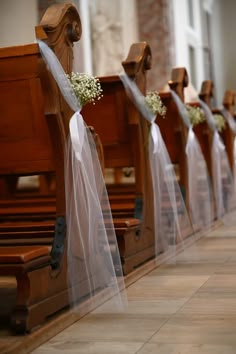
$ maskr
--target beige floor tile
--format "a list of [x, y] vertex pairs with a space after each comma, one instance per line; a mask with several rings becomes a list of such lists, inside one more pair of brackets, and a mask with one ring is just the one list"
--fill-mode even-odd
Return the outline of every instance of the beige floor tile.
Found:
[[219, 250], [209, 250], [205, 249], [199, 250], [197, 253], [196, 251], [183, 254], [182, 253], [176, 257], [176, 263], [224, 263], [230, 259], [235, 251], [236, 250], [223, 250], [223, 247], [222, 250], [218, 249]]
[[73, 341], [69, 340], [64, 342], [62, 341], [52, 341], [48, 344], [43, 345], [39, 348], [32, 352], [31, 354], [61, 354], [59, 353], [68, 354], [134, 354], [142, 347], [143, 343], [136, 342], [136, 343], [107, 342], [85, 342]]
[[206, 315], [210, 317], [208, 318], [221, 316], [224, 317], [228, 317], [232, 318], [236, 320], [236, 298], [230, 298], [226, 297], [222, 298], [208, 297], [200, 297], [194, 296], [183, 306], [179, 312], [180, 314]]
[[[125, 314], [129, 314], [148, 315], [150, 314], [171, 315], [177, 312], [188, 300], [188, 298], [180, 298], [178, 299], [161, 299], [157, 300], [153, 299], [148, 300], [129, 300], [125, 309]], [[94, 313], [105, 314], [113, 314], [112, 302], [111, 304], [108, 302], [94, 311]]]
[[124, 342], [145, 342], [165, 323], [169, 316], [167, 316], [156, 314], [139, 315], [137, 314], [133, 315], [117, 314], [90, 314], [67, 329], [57, 336], [56, 339], [62, 341], [73, 340], [79, 340], [82, 342], [115, 342], [119, 341]]
[[135, 283], [129, 288], [127, 290], [128, 299], [131, 300], [157, 300], [161, 299], [165, 300], [174, 299], [185, 299], [193, 295], [209, 278], [209, 276], [189, 276], [182, 275], [157, 276], [151, 274], [141, 279]]
[[181, 344], [173, 343], [175, 344], [170, 344], [156, 343], [158, 344], [151, 343], [147, 343], [139, 350], [137, 354], [235, 354], [236, 352], [236, 346], [224, 345], [217, 345], [193, 344], [195, 345], [189, 344]]
[[214, 230], [208, 236], [201, 239], [168, 262], [160, 266], [128, 287], [127, 292], [128, 304], [123, 312], [118, 313], [113, 302], [109, 301], [65, 330], [33, 352], [31, 354], [86, 354], [194, 354], [236, 354], [236, 236], [236, 227], [227, 228], [224, 226]]
[[216, 274], [235, 274], [236, 276], [236, 255], [232, 257], [230, 257], [230, 259], [228, 261], [223, 264], [219, 266], [215, 273]]
[[[198, 275], [211, 275], [219, 270], [222, 266], [217, 263], [200, 263], [194, 262], [196, 263], [182, 263], [168, 264], [162, 265], [151, 273], [153, 277], [153, 275], [157, 276], [168, 275], [172, 276], [173, 275], [189, 275], [193, 276]], [[236, 268], [235, 271], [236, 273]]]
[[[166, 343], [199, 344], [222, 345], [231, 345], [236, 346], [236, 317], [228, 318], [223, 315], [217, 317], [216, 315], [211, 317], [209, 315], [183, 314], [177, 314], [170, 319], [150, 340], [151, 343]], [[223, 352], [222, 354], [227, 354]]]
[[215, 274], [210, 277], [196, 293], [195, 296], [199, 297], [203, 297], [209, 299], [231, 297], [235, 300], [236, 288], [236, 274]]
[[236, 252], [234, 252], [234, 254], [229, 258], [228, 262], [236, 262]]
[[[205, 237], [200, 239], [196, 245], [196, 247], [204, 247], [204, 249], [211, 250], [216, 250], [221, 248], [223, 251], [235, 249], [236, 247], [236, 238], [234, 237], [227, 236], [227, 234], [220, 236], [217, 235], [213, 237]], [[236, 228], [235, 231], [236, 233]]]
[[[234, 238], [236, 235], [236, 227], [234, 226], [230, 227], [222, 227], [213, 231], [207, 235], [207, 238], [212, 237], [230, 237]], [[236, 221], [236, 218], [235, 219]]]

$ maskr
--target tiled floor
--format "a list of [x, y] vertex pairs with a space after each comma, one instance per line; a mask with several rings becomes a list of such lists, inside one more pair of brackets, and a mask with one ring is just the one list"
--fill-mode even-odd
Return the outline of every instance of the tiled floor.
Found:
[[130, 286], [127, 290], [128, 304], [124, 312], [118, 313], [113, 311], [113, 306], [109, 302], [72, 325], [31, 353], [34, 354], [70, 354], [74, 353], [81, 354], [171, 354], [236, 354], [236, 228], [220, 227], [177, 256], [174, 264], [163, 264]]

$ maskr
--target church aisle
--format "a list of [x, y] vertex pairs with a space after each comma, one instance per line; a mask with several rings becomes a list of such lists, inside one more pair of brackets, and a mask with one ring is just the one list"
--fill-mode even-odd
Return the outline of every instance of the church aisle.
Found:
[[127, 288], [128, 306], [123, 313], [114, 313], [112, 307], [109, 302], [72, 325], [31, 353], [34, 354], [70, 354], [74, 353], [81, 354], [147, 354], [236, 354], [236, 348], [236, 228], [221, 226], [177, 256], [175, 264], [166, 264], [157, 268], [131, 285]]

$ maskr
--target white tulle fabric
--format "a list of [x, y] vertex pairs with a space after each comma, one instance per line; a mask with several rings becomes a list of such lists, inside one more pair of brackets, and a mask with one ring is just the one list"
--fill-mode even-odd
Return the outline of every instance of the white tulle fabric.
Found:
[[184, 246], [186, 235], [190, 235], [193, 231], [185, 206], [177, 179], [171, 162], [164, 142], [158, 126], [155, 122], [156, 118], [147, 107], [144, 97], [137, 86], [127, 75], [123, 74], [120, 77], [128, 94], [142, 115], [150, 124], [149, 147], [149, 156], [151, 169], [154, 199], [155, 242], [157, 255], [163, 252], [169, 252], [171, 255], [171, 263], [175, 258], [176, 250], [176, 246], [180, 245]]
[[232, 117], [231, 113], [224, 108], [221, 111], [229, 126], [232, 132], [236, 135], [236, 123], [233, 116]]
[[214, 212], [213, 211], [213, 206], [211, 185], [206, 163], [201, 148], [193, 130], [192, 126], [188, 117], [188, 114], [184, 104], [176, 93], [172, 89], [171, 92], [172, 97], [175, 102], [181, 117], [188, 130], [187, 142], [185, 151], [187, 156], [188, 176], [188, 190], [189, 212], [192, 223], [195, 230], [200, 230], [204, 228], [209, 228], [212, 224]]
[[67, 243], [68, 284], [70, 291], [72, 305], [76, 305], [83, 296], [90, 297], [91, 308], [98, 305], [105, 299], [112, 296], [118, 309], [122, 309], [125, 302], [125, 295], [120, 293], [124, 288], [120, 258], [106, 189], [94, 140], [80, 113], [81, 108], [62, 67], [52, 50], [43, 41], [38, 41], [41, 54], [59, 87], [62, 94], [68, 104], [75, 112], [70, 120], [68, 141], [65, 156], [65, 181], [66, 203]]
[[201, 100], [199, 100], [201, 106], [205, 114], [208, 125], [213, 132], [213, 136], [211, 150], [212, 167], [214, 196], [215, 200], [216, 212], [216, 217], [223, 220], [224, 216], [228, 213], [231, 212], [235, 203], [235, 191], [233, 178], [225, 148], [225, 146], [217, 130], [213, 115], [206, 103]]
[[[236, 123], [233, 116], [232, 117], [231, 113], [224, 108], [221, 111], [228, 124], [230, 128], [230, 129], [234, 135], [233, 152], [233, 171], [232, 171], [234, 183], [234, 190], [236, 193]], [[234, 207], [236, 207], [236, 196], [234, 202], [235, 203]]]

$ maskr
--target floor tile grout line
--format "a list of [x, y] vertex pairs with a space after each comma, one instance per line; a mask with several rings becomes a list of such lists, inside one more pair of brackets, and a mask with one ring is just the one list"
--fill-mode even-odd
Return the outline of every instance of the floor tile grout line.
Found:
[[[136, 354], [138, 354], [143, 347], [149, 342], [150, 342], [151, 338], [153, 338], [161, 329], [164, 326], [176, 315], [177, 315], [182, 308], [191, 300], [199, 289], [206, 284], [206, 283], [214, 273], [213, 273], [211, 274], [210, 274], [203, 284], [184, 302], [176, 311], [176, 312], [170, 315], [169, 316], [158, 329], [156, 332], [151, 335], [135, 353]], [[199, 241], [201, 240], [197, 240], [197, 242]], [[184, 252], [184, 250], [181, 251]], [[181, 252], [180, 253], [181, 255]]]
[[[151, 338], [153, 338], [170, 320], [177, 315], [188, 302], [192, 300], [195, 295], [209, 280], [215, 273], [220, 266], [220, 263], [213, 272], [213, 273], [208, 276], [208, 280], [207, 278], [202, 285], [183, 303], [178, 309], [176, 312], [170, 315], [169, 316], [158, 329], [157, 331], [150, 336], [148, 340], [147, 339], [140, 348], [134, 353], [137, 354], [138, 354], [143, 347], [149, 342], [150, 342]], [[195, 242], [201, 242], [199, 241], [206, 237], [207, 237], [207, 235], [205, 235], [205, 236]], [[230, 257], [223, 263], [225, 264]], [[182, 250], [183, 253], [186, 250]], [[181, 252], [180, 253], [181, 255]]]
[[139, 348], [137, 352], [134, 353], [136, 354], [150, 341], [153, 336], [155, 336], [158, 332], [170, 319], [171, 318], [167, 318], [163, 323], [158, 329], [158, 330], [154, 332], [156, 333], [154, 333], [145, 341], [141, 347], [142, 348]]

